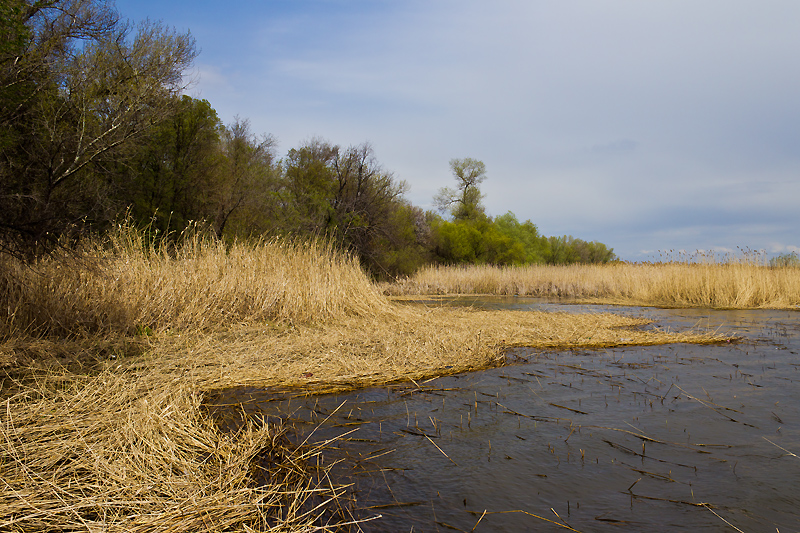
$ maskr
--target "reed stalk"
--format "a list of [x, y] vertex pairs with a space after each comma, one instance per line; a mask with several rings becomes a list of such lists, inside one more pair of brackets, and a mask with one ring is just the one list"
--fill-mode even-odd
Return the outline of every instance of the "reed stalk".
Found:
[[751, 261], [728, 259], [721, 261], [714, 260], [635, 264], [622, 262], [604, 265], [578, 265], [560, 266], [536, 265], [517, 267], [495, 267], [486, 265], [455, 267], [432, 266], [422, 269], [410, 278], [383, 287], [384, 292], [391, 295], [460, 294], [512, 295], [569, 299], [614, 304], [669, 307], [698, 307], [740, 309], [767, 308], [777, 309], [796, 308], [800, 305], [800, 269], [793, 267], [771, 267]]

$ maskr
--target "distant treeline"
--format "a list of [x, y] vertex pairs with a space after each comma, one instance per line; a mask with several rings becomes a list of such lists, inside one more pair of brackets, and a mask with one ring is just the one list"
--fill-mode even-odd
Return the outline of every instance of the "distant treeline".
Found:
[[520, 223], [512, 213], [493, 218], [485, 214], [478, 185], [486, 178], [484, 163], [469, 158], [450, 161], [457, 187], [442, 189], [435, 199], [439, 211], [425, 211], [406, 200], [407, 184], [382, 167], [369, 143], [345, 148], [316, 137], [278, 157], [275, 137], [256, 135], [245, 118], [224, 125], [209, 102], [184, 95], [184, 76], [197, 54], [193, 37], [149, 21], [135, 27], [123, 21], [111, 4], [97, 0], [55, 0], [47, 3], [11, 0], [0, 5], [0, 250], [17, 255], [35, 255], [50, 249], [59, 241], [79, 239], [86, 232], [102, 231], [126, 215], [161, 239], [179, 234], [191, 221], [201, 221], [221, 239], [246, 238], [277, 234], [328, 238], [355, 253], [373, 276], [384, 278], [411, 274], [423, 264], [500, 264], [606, 262], [615, 258], [612, 250], [600, 243], [565, 237], [543, 237], [531, 221]]

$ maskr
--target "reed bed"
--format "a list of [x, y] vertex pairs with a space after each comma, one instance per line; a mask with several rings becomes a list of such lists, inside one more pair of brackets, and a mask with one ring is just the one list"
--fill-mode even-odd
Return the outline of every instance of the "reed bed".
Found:
[[123, 334], [172, 330], [202, 331], [214, 327], [245, 321], [321, 322], [337, 316], [373, 314], [387, 308], [387, 301], [372, 284], [366, 282], [356, 259], [349, 255], [334, 252], [330, 243], [276, 239], [250, 244], [240, 242], [229, 244], [191, 232], [177, 245], [149, 243], [142, 232], [123, 224], [105, 238], [85, 243], [82, 249], [47, 257], [32, 265], [6, 258], [0, 258], [0, 285], [4, 299], [0, 314], [6, 337], [16, 331], [31, 336], [71, 337], [88, 334], [109, 333]]
[[384, 292], [391, 295], [448, 294], [480, 294], [564, 298], [605, 303], [647, 306], [730, 308], [742, 309], [759, 308], [785, 309], [800, 307], [800, 269], [793, 267], [768, 267], [751, 261], [727, 259], [723, 261], [692, 261], [636, 264], [623, 262], [604, 265], [592, 265], [500, 267], [487, 266], [445, 267], [433, 266], [422, 269], [412, 277], [383, 287]]
[[[323, 244], [280, 240], [227, 244], [188, 234], [181, 244], [156, 246], [124, 224], [102, 241], [85, 243], [81, 249], [28, 266], [5, 258], [2, 265], [0, 313], [4, 313], [0, 344], [7, 366], [0, 417], [0, 531], [153, 531], [326, 531], [359, 527], [342, 492], [318, 464], [320, 446], [293, 446], [286, 438], [287, 427], [251, 421], [236, 434], [225, 434], [202, 409], [204, 395], [213, 389], [250, 385], [292, 387], [321, 392], [424, 378], [504, 364], [504, 350], [513, 347], [592, 347], [679, 342], [718, 342], [726, 338], [709, 332], [678, 333], [644, 328], [646, 320], [609, 314], [527, 313], [412, 306], [390, 301], [364, 274], [354, 259]], [[59, 354], [87, 361], [83, 366], [64, 365]]]
[[335, 504], [342, 492], [322, 475], [311, 473], [320, 448], [289, 446], [284, 435], [286, 428], [250, 422], [234, 436], [220, 432], [199, 410], [202, 396], [179, 380], [153, 387], [154, 383], [128, 374], [105, 372], [93, 378], [77, 379], [72, 375], [58, 386], [53, 377], [6, 400], [0, 435], [2, 446], [2, 487], [0, 491], [0, 531], [209, 531], [326, 531], [325, 518], [345, 513], [337, 522], [346, 522], [346, 512]]

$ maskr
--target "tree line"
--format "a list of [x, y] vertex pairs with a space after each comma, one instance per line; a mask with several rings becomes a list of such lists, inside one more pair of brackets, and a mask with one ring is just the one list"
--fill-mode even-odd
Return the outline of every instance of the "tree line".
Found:
[[254, 133], [248, 120], [237, 117], [231, 124], [224, 124], [208, 101], [187, 96], [185, 76], [198, 52], [192, 36], [148, 20], [136, 26], [122, 19], [111, 3], [100, 0], [1, 0], [0, 11], [0, 252], [33, 257], [64, 241], [103, 230], [125, 213], [136, 223], [165, 238], [176, 235], [192, 221], [203, 221], [220, 239], [245, 238], [277, 234], [329, 238], [355, 253], [372, 276], [386, 278], [410, 274], [423, 264], [486, 263], [500, 265], [543, 263], [606, 262], [614, 259], [613, 251], [602, 244], [568, 237], [543, 237], [531, 221], [520, 223], [512, 213], [492, 218], [485, 213], [480, 185], [487, 177], [484, 163], [470, 158], [451, 160], [455, 188], [444, 187], [433, 200], [438, 210], [423, 210], [406, 200], [407, 184], [382, 167], [369, 143], [343, 147], [315, 137], [279, 156], [275, 137]]

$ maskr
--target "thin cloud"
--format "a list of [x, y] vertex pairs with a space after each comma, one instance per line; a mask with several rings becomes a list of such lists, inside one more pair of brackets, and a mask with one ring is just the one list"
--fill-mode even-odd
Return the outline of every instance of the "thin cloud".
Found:
[[766, 0], [757, 4], [744, 0], [654, 0], [647, 2], [576, 0], [565, 2], [502, 0], [489, 4], [479, 0], [265, 2], [227, 15], [225, 10], [210, 11], [182, 0], [165, 4], [121, 0], [116, 3], [123, 13], [132, 10], [194, 31], [202, 50], [198, 90], [228, 122], [236, 114], [249, 118], [255, 130], [278, 135], [285, 151], [315, 134], [342, 145], [371, 141], [382, 164], [411, 185], [410, 201], [426, 207], [436, 190], [452, 181], [447, 162], [454, 157], [475, 157], [486, 162], [489, 178], [484, 184], [487, 208], [494, 216], [512, 210], [520, 220], [530, 219], [547, 235], [567, 234], [607, 243], [625, 258], [638, 259], [645, 250], [745, 246], [779, 251], [793, 247], [800, 216], [795, 204], [800, 193], [800, 70], [791, 67], [800, 63], [800, 4], [793, 0]]

